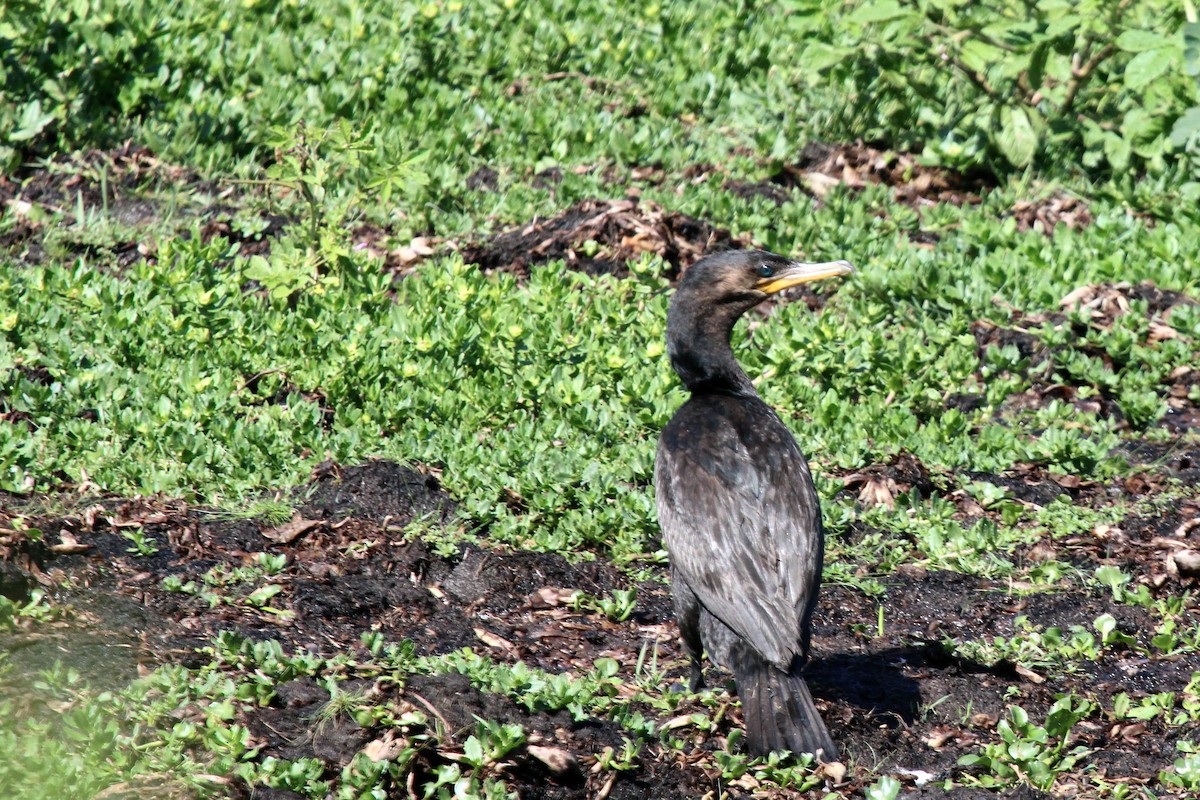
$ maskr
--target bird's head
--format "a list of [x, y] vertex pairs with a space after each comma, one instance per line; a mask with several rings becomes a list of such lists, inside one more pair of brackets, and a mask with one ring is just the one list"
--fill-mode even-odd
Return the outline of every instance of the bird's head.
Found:
[[753, 394], [753, 386], [737, 364], [730, 349], [729, 340], [734, 324], [742, 314], [776, 293], [798, 284], [851, 273], [853, 269], [847, 261], [819, 262], [799, 262], [765, 251], [724, 251], [696, 262], [685, 274], [670, 304], [667, 329], [668, 351], [672, 365], [690, 390]]
[[847, 261], [817, 262], [796, 261], [762, 250], [721, 252], [707, 257], [695, 263], [685, 274], [679, 286], [679, 299], [715, 310], [721, 307], [733, 306], [737, 315], [760, 303], [773, 294], [799, 284], [853, 273], [853, 268]]

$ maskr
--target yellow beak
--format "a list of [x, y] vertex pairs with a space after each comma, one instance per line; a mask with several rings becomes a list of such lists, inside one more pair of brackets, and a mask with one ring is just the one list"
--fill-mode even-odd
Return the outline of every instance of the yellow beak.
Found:
[[773, 294], [799, 284], [834, 277], [848, 275], [855, 270], [848, 261], [840, 260], [829, 262], [793, 262], [785, 268], [770, 277], [761, 279], [756, 285], [756, 289], [767, 294]]

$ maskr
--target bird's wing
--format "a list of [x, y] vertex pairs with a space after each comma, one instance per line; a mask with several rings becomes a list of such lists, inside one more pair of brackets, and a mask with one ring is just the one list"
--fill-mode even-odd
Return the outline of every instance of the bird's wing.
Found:
[[684, 577], [705, 608], [753, 645], [764, 658], [785, 669], [801, 648], [801, 627], [818, 584], [821, 555], [820, 510], [806, 462], [787, 429], [770, 411], [771, 420], [766, 425], [735, 425], [717, 414], [672, 421], [660, 440], [655, 469], [656, 497], [660, 523], [674, 570]]

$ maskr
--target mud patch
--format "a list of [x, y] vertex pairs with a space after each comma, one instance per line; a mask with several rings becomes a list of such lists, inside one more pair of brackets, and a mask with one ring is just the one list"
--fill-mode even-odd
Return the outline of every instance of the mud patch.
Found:
[[135, 196], [152, 185], [185, 185], [197, 187], [203, 183], [197, 173], [162, 161], [146, 147], [127, 142], [121, 147], [109, 150], [95, 150], [76, 156], [60, 157], [44, 168], [24, 167], [11, 176], [0, 176], [0, 204], [11, 205], [24, 202], [41, 206], [52, 212], [71, 212], [80, 201], [85, 208], [98, 208], [109, 204], [109, 211], [125, 224], [140, 224], [155, 216], [155, 210]]
[[[476, 546], [437, 548], [409, 533], [411, 523], [444, 530], [456, 526], [455, 507], [434, 476], [382, 461], [349, 467], [325, 463], [292, 498], [297, 512], [289, 522], [234, 518], [177, 502], [109, 499], [58, 517], [31, 519], [45, 534], [30, 567], [59, 598], [80, 610], [60, 632], [16, 655], [29, 675], [51, 657], [92, 665], [111, 682], [131, 678], [140, 666], [171, 661], [199, 667], [212, 657], [198, 651], [228, 631], [250, 643], [275, 639], [289, 652], [352, 656], [353, 667], [338, 689], [397, 715], [410, 708], [439, 721], [439, 741], [419, 746], [410, 767], [416, 783], [448, 764], [481, 719], [520, 725], [526, 739], [495, 772], [524, 797], [697, 797], [724, 780], [717, 754], [743, 722], [739, 707], [719, 688], [714, 703], [677, 695], [667, 710], [642, 703], [637, 710], [663, 728], [676, 743], [667, 747], [651, 736], [626, 771], [594, 768], [606, 748], [618, 754], [633, 734], [615, 721], [518, 703], [452, 670], [389, 680], [362, 639], [365, 632], [411, 648], [411, 657], [438, 657], [467, 647], [498, 664], [524, 663], [552, 674], [586, 674], [600, 657], [617, 661], [615, 692], [648, 691], [664, 698], [680, 691], [687, 674], [663, 574], [637, 585], [636, 609], [628, 620], [617, 622], [571, 602], [579, 591], [600, 598], [631, 586], [623, 574], [601, 558], [571, 563], [554, 554], [500, 551]], [[957, 758], [995, 737], [995, 727], [1013, 701], [1041, 720], [1059, 694], [1127, 691], [1136, 697], [1183, 688], [1200, 665], [1197, 655], [1147, 660], [1139, 649], [1113, 648], [1074, 672], [1047, 670], [1033, 677], [1004, 662], [987, 666], [958, 656], [946, 642], [975, 642], [1017, 635], [1019, 615], [1038, 627], [1087, 627], [1105, 613], [1144, 650], [1154, 626], [1144, 610], [1115, 603], [1106, 595], [1066, 589], [1050, 594], [1016, 594], [1008, 584], [955, 573], [915, 569], [884, 579], [884, 595], [875, 599], [847, 586], [826, 586], [816, 613], [810, 681], [819, 705], [852, 767], [839, 793], [861, 791], [868, 775], [917, 769], [950, 781], [964, 778]], [[387, 746], [388, 731], [338, 705], [324, 680], [298, 677], [278, 682], [264, 704], [238, 711], [264, 758], [316, 758], [334, 779], [359, 751]], [[1159, 718], [1132, 732], [1089, 720], [1081, 732], [1117, 775], [1149, 780], [1175, 757], [1163, 743], [1200, 734], [1197, 723], [1170, 728]], [[867, 474], [926, 492], [946, 491], [917, 459], [902, 457]], [[538, 754], [541, 746], [569, 753], [573, 766], [553, 772]], [[729, 677], [709, 666], [708, 685], [720, 687]], [[729, 787], [729, 796], [755, 796], [752, 784]], [[265, 586], [277, 587], [267, 603], [250, 599]], [[140, 553], [126, 533], [136, 530], [149, 546]], [[278, 572], [264, 571], [265, 558], [278, 558]], [[950, 797], [977, 797], [960, 787]]]

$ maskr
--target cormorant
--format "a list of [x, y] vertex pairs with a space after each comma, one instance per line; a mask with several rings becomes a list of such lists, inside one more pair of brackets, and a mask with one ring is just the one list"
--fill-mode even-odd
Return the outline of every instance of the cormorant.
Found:
[[749, 752], [760, 755], [782, 748], [835, 761], [837, 750], [816, 708], [801, 672], [809, 651], [811, 621], [822, 571], [823, 537], [819, 500], [806, 461], [788, 428], [759, 395], [733, 355], [729, 337], [738, 318], [772, 294], [798, 284], [853, 272], [848, 262], [803, 263], [763, 251], [733, 251], [707, 256], [687, 270], [670, 304], [667, 327], [670, 363], [692, 395], [660, 433], [654, 477], [659, 521], [670, 559], [673, 598], [683, 643], [691, 661], [691, 690], [702, 687], [701, 651], [733, 674], [743, 707]]

